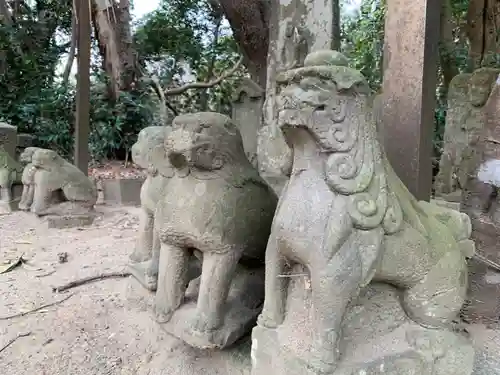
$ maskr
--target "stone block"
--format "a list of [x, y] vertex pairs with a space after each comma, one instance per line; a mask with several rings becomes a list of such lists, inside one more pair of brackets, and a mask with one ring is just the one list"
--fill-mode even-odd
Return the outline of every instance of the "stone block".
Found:
[[136, 179], [109, 179], [101, 180], [101, 184], [103, 193], [103, 203], [129, 205], [140, 205], [140, 191], [145, 179], [143, 178]]
[[31, 147], [35, 138], [33, 135], [24, 133], [20, 133], [18, 134], [17, 135], [17, 147], [25, 149], [23, 148]]
[[9, 154], [12, 158], [16, 157], [17, 133], [17, 127], [10, 125], [6, 123], [0, 122], [0, 144]]
[[[470, 374], [473, 366], [474, 351], [465, 335], [423, 328], [410, 320], [402, 309], [398, 291], [392, 287], [382, 284], [373, 284], [362, 292], [358, 302], [351, 304], [346, 315], [342, 333], [344, 342], [338, 367], [332, 375], [375, 374], [395, 375], [410, 374], [428, 375], [433, 374]], [[288, 314], [283, 324], [276, 329], [265, 328], [259, 325], [255, 327], [252, 333], [252, 375], [273, 374], [302, 375], [315, 375], [319, 373], [309, 367], [310, 351], [313, 342], [312, 331], [313, 312], [311, 303], [304, 304], [310, 291], [308, 287], [309, 283], [303, 279], [296, 281], [298, 287], [294, 289], [294, 294], [287, 308], [293, 316], [289, 319]], [[427, 362], [425, 355], [426, 351], [446, 354], [436, 362], [434, 372], [430, 371], [433, 362]], [[424, 348], [426, 342], [431, 348]]]
[[44, 219], [47, 224], [48, 228], [64, 229], [69, 228], [91, 226], [96, 216], [93, 212], [88, 214], [57, 216], [53, 215], [47, 216]]

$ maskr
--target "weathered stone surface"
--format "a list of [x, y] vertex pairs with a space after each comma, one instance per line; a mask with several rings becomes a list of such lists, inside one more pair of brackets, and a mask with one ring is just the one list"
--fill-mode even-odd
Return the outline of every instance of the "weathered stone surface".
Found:
[[103, 202], [108, 204], [131, 205], [140, 205], [140, 194], [141, 188], [145, 180], [141, 178], [134, 178], [132, 179], [105, 179], [101, 180], [101, 184], [103, 192]]
[[383, 91], [384, 102], [383, 121], [384, 125], [382, 137], [387, 153], [388, 160], [392, 163], [396, 173], [418, 200], [430, 200], [432, 182], [432, 144], [434, 117], [437, 62], [439, 53], [438, 48], [438, 39], [432, 36], [439, 34], [441, 3], [429, 0], [393, 0], [388, 2], [385, 17], [385, 23]]
[[475, 347], [476, 347], [476, 355], [473, 374], [471, 375], [500, 375], [500, 330], [496, 329], [494, 330], [486, 328], [484, 325], [475, 325], [468, 327], [470, 333]]
[[[458, 375], [471, 375], [474, 358], [474, 350], [466, 336], [448, 331], [429, 330], [410, 320], [402, 308], [398, 289], [385, 284], [373, 284], [362, 291], [360, 297], [349, 306], [342, 327], [342, 360], [335, 372], [325, 372], [325, 374], [344, 375], [372, 374], [397, 375], [431, 375], [435, 374]], [[314, 329], [313, 324], [315, 314], [312, 303], [311, 280], [307, 277], [294, 277], [291, 282], [295, 286], [289, 290], [294, 294], [288, 298], [285, 322], [276, 329], [270, 329], [258, 326], [252, 332], [252, 350], [253, 374], [316, 375], [320, 373], [307, 366], [305, 362], [313, 348]]]
[[316, 0], [312, 1], [298, 0], [280, 0], [272, 7], [270, 24], [269, 51], [267, 65], [266, 97], [263, 109], [264, 126], [258, 134], [258, 145], [257, 152], [259, 171], [262, 177], [268, 182], [275, 192], [279, 195], [288, 179], [291, 162], [291, 154], [277, 126], [277, 104], [276, 76], [282, 71], [303, 65], [304, 60], [309, 52], [330, 48], [332, 39], [332, 22], [333, 2], [329, 0]]
[[33, 177], [30, 183], [34, 184], [32, 203], [29, 210], [39, 216], [51, 215], [60, 216], [65, 216], [86, 215], [93, 211], [97, 198], [97, 192], [95, 184], [81, 171], [75, 166], [64, 159], [54, 151], [45, 149], [36, 149], [32, 154], [30, 163], [26, 167], [31, 169], [29, 174]]
[[34, 152], [41, 149], [36, 147], [26, 147], [23, 151], [19, 156], [19, 161], [24, 164], [21, 180], [23, 187], [21, 198], [19, 204], [19, 209], [22, 210], [27, 211], [30, 209], [33, 202], [35, 185], [34, 184], [34, 175], [36, 172], [36, 167], [32, 163], [32, 157]]
[[242, 138], [245, 153], [253, 166], [257, 168], [257, 134], [262, 126], [262, 109], [264, 101], [264, 90], [256, 83], [249, 79], [245, 78], [233, 95], [232, 112], [232, 119], [238, 127]]
[[[490, 76], [479, 81], [475, 88], [478, 97], [484, 101], [484, 97], [489, 97], [484, 106], [484, 121], [479, 133], [477, 143], [474, 147], [475, 157], [466, 179], [462, 200], [461, 209], [473, 218], [473, 237], [477, 244], [478, 252], [496, 263], [500, 263], [499, 245], [500, 229], [500, 200], [499, 196], [500, 186], [500, 127], [497, 122], [500, 117], [500, 82], [498, 78], [495, 84], [491, 78], [491, 72], [498, 74], [499, 70], [490, 70]], [[487, 83], [494, 84], [490, 94], [491, 86]], [[476, 99], [475, 104], [483, 102]]]
[[476, 324], [483, 324], [492, 328], [497, 328], [500, 321], [500, 301], [498, 297], [500, 294], [500, 273], [489, 267], [481, 260], [474, 258], [469, 261], [469, 284], [467, 302], [462, 311], [461, 316], [466, 322]]
[[16, 160], [19, 160], [20, 155], [22, 154], [27, 147], [32, 147], [35, 138], [33, 135], [24, 133], [17, 134], [16, 156]]
[[24, 133], [18, 133], [17, 136], [17, 147], [22, 149], [23, 150], [28, 147], [29, 147], [33, 146], [33, 142], [35, 138], [33, 135]]
[[[394, 172], [377, 139], [376, 125], [371, 112], [368, 85], [360, 72], [341, 65], [327, 65], [326, 52], [312, 54], [306, 60], [303, 68], [293, 69], [278, 76], [277, 81], [280, 86], [280, 104], [278, 123], [288, 144], [293, 148], [293, 165], [290, 179], [282, 193], [266, 251], [266, 286], [264, 307], [255, 330], [253, 345], [260, 349], [259, 332], [272, 331], [266, 339], [278, 338], [266, 351], [285, 365], [277, 374], [329, 374], [380, 373], [385, 367], [390, 374], [408, 373], [436, 375], [471, 374], [474, 351], [468, 341], [450, 329], [465, 301], [467, 284], [467, 267], [465, 255], [470, 256], [472, 244], [469, 240], [471, 225], [469, 217], [456, 211], [415, 199]], [[391, 327], [385, 331], [369, 320], [375, 320], [379, 313], [369, 313], [356, 324], [343, 319], [358, 301], [359, 291], [373, 281], [383, 282], [398, 286], [396, 301], [402, 315], [407, 315], [412, 323], [393, 332]], [[349, 350], [349, 335], [341, 330], [351, 323], [359, 328], [358, 348]], [[273, 367], [262, 367], [256, 362], [254, 374], [270, 373]], [[400, 345], [390, 346], [391, 337], [410, 344], [401, 352]], [[381, 334], [367, 345], [367, 339], [372, 329]], [[390, 316], [396, 316], [383, 302], [379, 307]], [[376, 348], [373, 344], [379, 341], [387, 344]], [[285, 331], [299, 336], [282, 336]], [[302, 327], [311, 327], [305, 334]], [[379, 320], [383, 325], [388, 319]], [[340, 61], [332, 56], [331, 61]], [[362, 309], [368, 308], [361, 302]]]
[[[135, 163], [142, 168], [147, 169], [148, 175], [140, 190], [141, 215], [140, 221], [139, 233], [134, 251], [130, 256], [130, 263], [129, 267], [133, 275], [149, 290], [156, 290], [157, 284], [157, 268], [151, 264], [153, 258], [158, 260], [160, 248], [160, 242], [157, 234], [154, 230], [154, 216], [155, 210], [158, 204], [164, 196], [167, 184], [171, 176], [170, 174], [171, 167], [166, 157], [165, 144], [165, 138], [170, 132], [171, 128], [162, 126], [151, 126], [140, 131], [137, 141], [132, 148], [132, 157]], [[166, 170], [170, 173], [166, 175], [160, 172]]]
[[188, 344], [200, 346], [225, 347], [245, 332], [257, 313], [255, 309], [241, 309], [237, 316], [238, 322], [233, 321], [234, 306], [228, 311], [231, 285], [238, 277], [248, 278], [242, 292], [249, 300], [262, 302], [263, 290], [250, 281], [250, 275], [246, 276], [237, 270], [238, 265], [251, 269], [263, 268], [265, 249], [277, 201], [277, 197], [264, 182], [245, 156], [241, 137], [237, 128], [228, 117], [217, 113], [203, 112], [178, 116], [173, 121], [172, 130], [165, 139], [165, 149], [160, 153], [169, 161], [154, 165], [163, 176], [170, 177], [154, 215], [154, 227], [161, 244], [158, 260], [153, 252], [152, 265], [157, 267], [158, 281], [156, 296], [156, 316], [159, 323], [167, 323], [183, 309], [185, 293], [189, 280], [188, 269], [194, 250], [202, 259], [202, 270], [196, 309], [189, 323], [188, 336], [197, 338], [196, 342], [189, 340]]
[[222, 325], [208, 334], [204, 333], [200, 334], [192, 329], [192, 324], [198, 319], [197, 304], [199, 297], [200, 277], [191, 281], [187, 289], [184, 303], [174, 313], [169, 321], [161, 326], [166, 330], [190, 345], [194, 347], [205, 349], [216, 349], [230, 346], [252, 329], [260, 312], [263, 298], [264, 280], [264, 268], [250, 269], [239, 266], [231, 283], [230, 290], [225, 303], [224, 321]]
[[14, 160], [16, 155], [17, 133], [17, 127], [8, 124], [4, 122], [0, 122], [0, 146], [9, 154], [10, 158], [11, 156]]
[[4, 213], [9, 213], [16, 209], [20, 201], [15, 200], [12, 193], [13, 185], [21, 183], [22, 165], [15, 160], [13, 156], [4, 148], [4, 145], [0, 145], [0, 202], [1, 206], [0, 211]]
[[44, 217], [45, 222], [47, 223], [47, 227], [50, 228], [62, 229], [78, 227], [83, 227], [92, 225], [95, 219], [96, 215], [92, 213], [87, 214], [73, 215], [65, 215], [61, 216], [49, 215]]
[[481, 132], [485, 126], [486, 115], [484, 106], [489, 96], [494, 82], [499, 71], [491, 68], [482, 68], [477, 70], [472, 74], [459, 74], [451, 82], [448, 97], [448, 105], [443, 145], [443, 153], [440, 160], [439, 171], [435, 180], [435, 194], [447, 200], [460, 202], [462, 192], [469, 176], [477, 166], [479, 156], [476, 147]]

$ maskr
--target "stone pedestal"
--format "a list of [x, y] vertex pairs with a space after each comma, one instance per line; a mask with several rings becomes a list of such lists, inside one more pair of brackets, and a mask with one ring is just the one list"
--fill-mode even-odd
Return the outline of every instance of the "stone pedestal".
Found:
[[22, 133], [17, 134], [16, 160], [19, 160], [19, 156], [27, 147], [31, 147], [33, 146], [34, 136], [30, 134]]
[[190, 284], [186, 292], [185, 303], [176, 310], [170, 321], [161, 325], [166, 331], [182, 340], [191, 346], [203, 349], [218, 349], [230, 346], [234, 343], [254, 326], [258, 315], [261, 310], [261, 306], [264, 296], [264, 269], [249, 270], [239, 267], [233, 280], [227, 301], [223, 325], [217, 330], [209, 332], [197, 332], [192, 326], [196, 313], [196, 304], [198, 296], [200, 278], [195, 278]]
[[60, 216], [52, 215], [46, 216], [44, 219], [46, 223], [48, 228], [53, 228], [62, 229], [78, 227], [83, 227], [92, 225], [96, 217], [96, 213], [87, 213], [89, 214], [69, 215]]
[[17, 158], [16, 157], [17, 133], [17, 127], [10, 125], [6, 123], [0, 122], [0, 146], [4, 148], [13, 159]]
[[138, 178], [136, 179], [105, 179], [100, 181], [103, 194], [103, 202], [105, 203], [127, 205], [140, 205], [140, 194], [141, 188], [146, 178]]
[[[374, 374], [395, 375], [409, 374], [428, 375], [471, 375], [474, 359], [474, 350], [468, 339], [460, 334], [452, 332], [426, 329], [411, 321], [402, 310], [398, 292], [393, 287], [382, 284], [374, 284], [366, 289], [357, 303], [351, 305], [345, 318], [342, 335], [344, 335], [339, 366], [332, 375]], [[310, 299], [310, 285], [307, 278], [298, 278], [293, 283], [292, 294], [287, 307], [287, 319], [278, 329], [270, 329], [258, 326], [252, 332], [252, 375], [272, 374], [283, 375], [319, 375], [308, 366], [312, 336], [311, 324], [314, 314]]]

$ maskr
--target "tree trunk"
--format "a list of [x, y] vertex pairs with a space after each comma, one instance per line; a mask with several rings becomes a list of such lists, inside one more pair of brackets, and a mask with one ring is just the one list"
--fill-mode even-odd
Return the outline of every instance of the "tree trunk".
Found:
[[277, 0], [219, 0], [219, 4], [230, 24], [234, 37], [238, 44], [245, 59], [244, 63], [252, 77], [261, 87], [265, 88], [266, 84], [267, 59], [269, 40], [269, 21], [271, 9], [271, 1], [275, 2]]
[[331, 45], [332, 50], [340, 51], [341, 47], [341, 28], [340, 5], [340, 0], [333, 0], [332, 5], [333, 10], [332, 19], [332, 47]]
[[450, 82], [459, 72], [453, 53], [455, 47], [453, 37], [453, 30], [454, 26], [452, 17], [450, 0], [443, 0], [441, 11], [440, 30], [440, 44], [439, 48], [441, 69], [443, 74], [443, 86], [440, 95], [442, 98], [446, 98]]
[[139, 71], [136, 65], [136, 52], [133, 46], [130, 24], [131, 19], [130, 14], [130, 7], [129, 0], [121, 0], [118, 2], [103, 0], [93, 0], [92, 15], [92, 19], [101, 55], [103, 59], [103, 67], [110, 79], [110, 91], [111, 95], [114, 100], [118, 98], [120, 91], [129, 91], [139, 75]]
[[496, 56], [500, 44], [499, 40], [500, 36], [500, 0], [470, 0], [467, 16], [467, 36], [470, 44], [469, 53], [469, 58], [470, 70], [474, 70], [483, 66], [494, 66], [497, 60]]

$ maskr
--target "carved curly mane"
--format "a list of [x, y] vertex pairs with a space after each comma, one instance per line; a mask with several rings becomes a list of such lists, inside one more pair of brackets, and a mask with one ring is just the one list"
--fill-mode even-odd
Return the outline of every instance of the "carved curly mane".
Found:
[[[371, 101], [367, 98], [356, 94], [357, 98], [356, 102], [362, 108], [355, 108], [363, 114], [357, 117], [359, 121], [343, 121], [336, 123], [337, 130], [334, 135], [336, 143], [326, 162], [326, 177], [328, 185], [335, 192], [349, 197], [349, 212], [355, 226], [361, 229], [369, 230], [382, 225], [386, 234], [392, 234], [398, 232], [405, 221], [425, 236], [427, 232], [424, 222], [420, 220], [421, 215], [426, 215], [419, 206], [417, 200], [413, 197], [393, 170], [378, 139], [376, 124], [372, 111]], [[342, 137], [335, 137], [335, 134], [342, 134]]]

